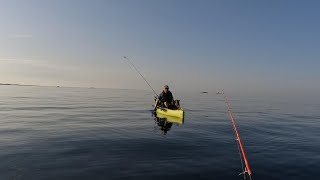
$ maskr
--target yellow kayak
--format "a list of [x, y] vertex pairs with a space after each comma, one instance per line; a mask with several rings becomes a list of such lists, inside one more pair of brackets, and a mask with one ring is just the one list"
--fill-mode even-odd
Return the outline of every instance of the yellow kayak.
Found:
[[166, 121], [170, 123], [174, 123], [180, 125], [184, 123], [184, 118], [171, 116], [167, 116], [163, 114], [158, 113], [157, 115], [156, 113], [156, 117], [161, 119], [165, 119]]
[[156, 110], [155, 111], [157, 115], [162, 115], [174, 117], [180, 118], [184, 118], [184, 110], [182, 108], [175, 110], [173, 110], [165, 108], [156, 107]]

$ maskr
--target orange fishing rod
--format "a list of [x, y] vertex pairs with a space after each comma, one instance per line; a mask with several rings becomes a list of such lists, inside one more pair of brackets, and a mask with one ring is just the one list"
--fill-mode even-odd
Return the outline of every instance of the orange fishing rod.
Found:
[[[240, 136], [238, 132], [234, 118], [229, 104], [228, 100], [226, 96], [223, 91], [222, 95], [223, 93], [224, 95], [224, 99], [227, 106], [228, 110], [233, 126], [234, 131], [237, 139], [239, 151], [241, 152], [240, 159], [241, 158], [241, 162], [243, 165], [242, 160], [243, 160], [245, 165], [245, 169], [243, 169], [243, 172], [239, 174], [243, 174], [244, 176], [244, 178], [245, 180], [248, 174], [249, 179], [251, 180], [253, 179], [251, 170], [245, 153]], [[242, 156], [242, 159], [241, 157]]]

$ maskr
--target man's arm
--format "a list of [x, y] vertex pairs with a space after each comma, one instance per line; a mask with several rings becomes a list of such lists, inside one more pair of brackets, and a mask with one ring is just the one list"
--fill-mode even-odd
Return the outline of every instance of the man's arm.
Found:
[[162, 100], [163, 98], [163, 92], [161, 92], [158, 97], [158, 100]]
[[174, 100], [171, 90], [170, 92], [172, 102], [171, 100], [172, 104], [174, 101]]

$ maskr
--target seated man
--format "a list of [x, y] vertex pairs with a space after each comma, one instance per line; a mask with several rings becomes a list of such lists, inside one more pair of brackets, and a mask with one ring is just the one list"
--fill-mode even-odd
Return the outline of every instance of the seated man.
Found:
[[159, 101], [163, 107], [171, 109], [179, 108], [177, 102], [178, 104], [178, 101], [174, 101], [173, 96], [171, 92], [170, 90], [169, 92], [169, 88], [168, 85], [165, 85], [163, 90], [160, 94], [156, 102], [156, 106], [159, 106]]

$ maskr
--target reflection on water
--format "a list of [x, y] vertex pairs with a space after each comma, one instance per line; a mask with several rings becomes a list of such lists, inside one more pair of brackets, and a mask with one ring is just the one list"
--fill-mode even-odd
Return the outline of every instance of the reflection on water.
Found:
[[163, 133], [161, 134], [166, 135], [169, 130], [170, 130], [173, 125], [174, 124], [178, 126], [182, 125], [184, 122], [184, 118], [180, 118], [176, 117], [167, 116], [160, 114], [152, 113], [155, 121], [155, 124], [159, 127], [154, 127], [158, 129]]
[[[184, 107], [188, 108], [185, 119], [161, 116], [151, 117], [150, 110], [150, 98], [154, 94], [150, 91], [106, 89], [4, 86], [0, 86], [0, 180], [22, 179], [27, 180], [54, 180], [58, 179], [69, 180], [105, 179], [110, 180], [182, 180], [210, 180], [214, 179], [233, 180], [242, 179], [238, 175], [241, 170], [237, 146], [234, 140], [234, 134], [224, 101], [220, 95], [192, 93], [178, 94], [184, 101]], [[320, 102], [318, 96], [311, 97], [317, 102], [310, 102], [293, 97], [289, 99], [278, 97], [253, 97], [234, 96], [230, 98], [235, 118], [255, 179], [264, 180], [288, 179], [292, 180], [311, 179], [319, 179], [320, 159], [319, 153], [320, 145]], [[168, 135], [158, 135], [162, 133]]]

